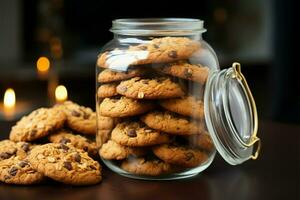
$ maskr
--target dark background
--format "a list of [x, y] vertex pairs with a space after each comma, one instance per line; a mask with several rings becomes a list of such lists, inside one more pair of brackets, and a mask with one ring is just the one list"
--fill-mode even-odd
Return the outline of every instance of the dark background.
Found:
[[[112, 38], [112, 34], [109, 30], [112, 20], [118, 18], [165, 17], [183, 17], [198, 18], [204, 20], [208, 31], [203, 35], [205, 40], [215, 49], [220, 61], [221, 68], [229, 68], [232, 62], [237, 61], [242, 63], [242, 69], [251, 87], [256, 100], [260, 119], [300, 124], [300, 112], [299, 49], [300, 44], [299, 39], [299, 1], [261, 1], [257, 0], [249, 1], [226, 0], [222, 1], [211, 0], [199, 1], [193, 1], [187, 0], [182, 2], [168, 1], [116, 1], [42, 0], [0, 0], [0, 91], [1, 99], [7, 87], [13, 87], [17, 95], [17, 100], [32, 101], [32, 107], [51, 104], [49, 100], [49, 81], [38, 79], [36, 72], [36, 60], [41, 56], [47, 56], [51, 62], [51, 74], [54, 74], [53, 84], [62, 84], [67, 87], [69, 94], [69, 99], [94, 107], [95, 81], [95, 63], [96, 57], [102, 46]], [[59, 45], [59, 55], [55, 54], [57, 50], [55, 45]]]

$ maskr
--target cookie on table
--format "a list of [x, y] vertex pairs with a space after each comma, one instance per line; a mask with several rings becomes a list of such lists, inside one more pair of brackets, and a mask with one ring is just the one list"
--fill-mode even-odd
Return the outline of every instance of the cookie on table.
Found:
[[190, 136], [186, 136], [186, 139], [190, 145], [196, 148], [198, 148], [204, 151], [209, 153], [213, 151], [215, 148], [214, 144], [211, 138], [207, 132], [205, 130], [205, 132], [198, 134]]
[[146, 154], [147, 150], [143, 148], [133, 147], [124, 146], [119, 144], [112, 140], [109, 140], [107, 143], [103, 144], [100, 150], [99, 151], [99, 155], [103, 158], [109, 160], [121, 160], [125, 159], [130, 156], [134, 156], [137, 157], [142, 156]]
[[204, 105], [202, 100], [197, 100], [195, 97], [191, 96], [184, 96], [186, 97], [171, 99], [161, 100], [159, 104], [164, 108], [170, 111], [186, 116], [193, 117], [191, 118], [203, 119], [204, 117]]
[[8, 159], [0, 161], [0, 181], [8, 184], [27, 185], [40, 183], [44, 179], [44, 175], [42, 173], [38, 172], [34, 169], [32, 167], [30, 163], [26, 158], [22, 158], [18, 156], [13, 156]]
[[14, 141], [32, 141], [46, 136], [51, 132], [59, 129], [63, 126], [66, 119], [66, 115], [60, 109], [54, 108], [39, 108], [28, 115], [23, 117], [22, 117], [20, 121], [18, 121], [16, 125], [12, 127], [9, 138]]
[[98, 183], [102, 180], [101, 173], [101, 167], [98, 162], [89, 157], [87, 153], [70, 145], [66, 144], [61, 144], [49, 143], [34, 148], [28, 156], [28, 160], [31, 164], [34, 169], [48, 177], [59, 182], [72, 185], [89, 185]]
[[119, 95], [120, 94], [118, 94], [116, 89], [119, 83], [105, 83], [107, 84], [102, 84], [102, 85], [98, 87], [97, 94], [98, 98], [104, 98], [111, 97]]
[[164, 73], [174, 76], [184, 79], [194, 81], [203, 84], [205, 84], [207, 80], [209, 72], [209, 68], [200, 64], [190, 64], [184, 61], [180, 61], [178, 62], [165, 64], [164, 66], [158, 68], [158, 70]]
[[126, 171], [131, 173], [139, 175], [154, 176], [165, 175], [163, 174], [171, 173], [172, 171], [171, 165], [160, 160], [156, 158], [153, 158], [149, 159], [146, 157], [144, 158], [129, 158], [123, 161], [121, 165], [121, 168]]
[[67, 118], [66, 122], [67, 122], [68, 127], [75, 131], [85, 134], [90, 135], [95, 135], [96, 133], [96, 113], [90, 108], [82, 106], [70, 101], [67, 101], [62, 104], [55, 107], [61, 108], [60, 109], [66, 114]]
[[139, 77], [136, 77], [129, 80], [123, 81], [117, 86], [117, 92], [120, 94], [130, 98], [141, 99], [159, 99], [172, 98], [184, 96], [184, 91], [182, 87], [182, 86], [177, 83], [171, 81], [169, 78], [163, 77], [151, 79], [143, 79]]
[[181, 166], [190, 168], [198, 166], [205, 162], [208, 158], [207, 154], [202, 151], [198, 149], [190, 148], [185, 146], [181, 146], [177, 144], [173, 143], [169, 143], [171, 144], [164, 144], [153, 147], [153, 153], [159, 158], [167, 163]]
[[136, 147], [149, 146], [158, 144], [167, 143], [170, 141], [170, 137], [166, 134], [156, 130], [154, 130], [146, 126], [141, 122], [124, 122], [117, 124], [117, 125], [113, 130], [111, 134], [111, 139], [118, 143], [122, 145]]
[[62, 129], [62, 130], [57, 131], [49, 136], [49, 141], [53, 143], [70, 144], [76, 148], [81, 149], [86, 152], [88, 152], [89, 155], [93, 156], [97, 155], [97, 147], [95, 142], [83, 136], [76, 134], [75, 134], [70, 131]]
[[145, 100], [141, 100], [133, 99], [126, 97], [123, 96], [119, 98], [105, 98], [101, 103], [99, 109], [100, 115], [110, 117], [122, 117], [133, 116], [137, 115], [142, 114], [154, 108], [154, 104], [152, 102]]
[[97, 64], [98, 66], [106, 68], [116, 68], [121, 66], [138, 65], [144, 64], [157, 63], [174, 62], [174, 61], [187, 59], [197, 52], [200, 48], [200, 43], [192, 40], [186, 37], [163, 37], [154, 39], [146, 43], [135, 46], [131, 46], [128, 50], [114, 50], [110, 52], [105, 52], [98, 57]]
[[199, 122], [199, 123], [192, 121], [188, 118], [172, 113], [168, 111], [152, 111], [142, 116], [141, 119], [146, 125], [156, 130], [162, 131], [170, 134], [179, 135], [189, 135], [196, 134], [200, 132], [204, 129], [204, 124]]
[[109, 69], [104, 69], [103, 71], [99, 73], [98, 78], [98, 82], [101, 83], [107, 83], [111, 82], [120, 81], [132, 78], [137, 76], [141, 76], [145, 73], [145, 69], [140, 67], [140, 68], [129, 69], [126, 71], [117, 71]]

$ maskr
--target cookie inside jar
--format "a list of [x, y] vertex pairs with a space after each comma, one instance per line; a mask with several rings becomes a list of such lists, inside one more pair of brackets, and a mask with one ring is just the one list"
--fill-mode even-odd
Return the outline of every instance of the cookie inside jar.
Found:
[[173, 179], [186, 177], [194, 175], [208, 167], [212, 161], [215, 154], [215, 148], [205, 125], [204, 106], [203, 102], [205, 86], [210, 70], [218, 67], [214, 53], [207, 43], [202, 40], [198, 34], [184, 35], [157, 35], [124, 36], [115, 38], [116, 42], [109, 45], [99, 54], [96, 64], [97, 72], [96, 76], [97, 84], [97, 107], [98, 127], [97, 138], [99, 149], [99, 154], [108, 167], [119, 174], [135, 178], [148, 179]]

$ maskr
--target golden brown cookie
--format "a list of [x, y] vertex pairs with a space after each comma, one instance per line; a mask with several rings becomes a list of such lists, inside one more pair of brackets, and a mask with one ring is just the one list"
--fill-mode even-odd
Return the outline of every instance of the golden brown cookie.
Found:
[[90, 108], [82, 106], [70, 101], [67, 101], [62, 104], [55, 107], [61, 108], [60, 109], [66, 114], [67, 118], [67, 123], [68, 127], [75, 131], [85, 134], [90, 135], [95, 135], [96, 133], [96, 113]]
[[116, 90], [117, 86], [120, 83], [109, 83], [105, 84], [102, 84], [102, 85], [98, 87], [97, 94], [98, 98], [104, 98], [111, 97], [119, 95]]
[[106, 68], [117, 68], [121, 66], [137, 65], [153, 63], [157, 63], [174, 62], [174, 61], [187, 59], [200, 49], [200, 43], [192, 40], [186, 37], [163, 37], [161, 38], [157, 38], [152, 40], [147, 43], [129, 47], [129, 50], [114, 50], [110, 52], [105, 52], [98, 57], [97, 64], [98, 66]]
[[15, 142], [8, 140], [3, 140], [1, 141], [0, 142], [0, 161], [7, 159], [8, 159], [13, 156], [16, 155], [17, 150], [17, 146]]
[[194, 65], [196, 64], [190, 64], [184, 61], [178, 61], [180, 62], [170, 63], [158, 68], [158, 70], [164, 73], [181, 78], [197, 82], [203, 84], [205, 84], [208, 77], [209, 72], [209, 68], [200, 64]]
[[140, 67], [140, 68], [129, 69], [126, 71], [119, 71], [108, 69], [104, 69], [103, 71], [99, 73], [98, 78], [98, 82], [103, 83], [107, 83], [111, 82], [120, 81], [132, 78], [137, 76], [141, 76], [145, 73], [145, 69]]
[[161, 100], [160, 103], [161, 106], [168, 110], [182, 115], [191, 117], [199, 119], [203, 119], [204, 117], [204, 106], [203, 101], [199, 100], [192, 96], [184, 96], [186, 97], [171, 99]]
[[17, 141], [32, 141], [46, 136], [51, 132], [59, 129], [63, 126], [66, 119], [66, 115], [60, 109], [54, 108], [39, 108], [28, 115], [23, 117], [20, 121], [18, 121], [16, 125], [12, 127], [10, 134], [10, 140]]
[[162, 131], [170, 134], [181, 135], [189, 135], [196, 134], [204, 130], [204, 126], [203, 123], [199, 122], [192, 121], [189, 119], [185, 117], [166, 111], [154, 111], [146, 114], [141, 117], [141, 121], [142, 121], [148, 126], [156, 130]]
[[117, 92], [120, 94], [130, 98], [141, 99], [159, 99], [172, 98], [184, 96], [184, 91], [181, 85], [171, 81], [169, 78], [163, 77], [152, 79], [143, 79], [139, 77], [136, 77], [126, 81], [122, 81], [117, 87]]
[[99, 109], [100, 115], [110, 117], [122, 117], [133, 116], [137, 115], [142, 114], [154, 108], [154, 104], [152, 102], [145, 100], [141, 100], [133, 99], [126, 97], [123, 96], [119, 98], [105, 98], [101, 103]]
[[25, 185], [35, 184], [39, 183], [44, 179], [44, 175], [43, 174], [38, 172], [34, 169], [33, 169], [31, 165], [26, 158], [22, 158], [18, 156], [13, 156], [8, 159], [0, 161], [0, 181], [6, 183], [10, 184]]
[[48, 137], [50, 142], [55, 143], [67, 144], [68, 143], [75, 147], [76, 148], [81, 149], [86, 152], [91, 156], [93, 156], [97, 155], [97, 147], [95, 142], [83, 136], [76, 134], [75, 134], [70, 131], [62, 129], [62, 130], [57, 131]]
[[109, 141], [102, 145], [101, 149], [99, 150], [99, 154], [103, 159], [112, 160], [122, 160], [130, 156], [131, 155], [137, 157], [142, 156], [146, 154], [147, 150], [143, 148], [133, 147], [124, 146], [119, 144], [112, 140], [109, 140]]
[[208, 157], [205, 153], [198, 149], [195, 149], [184, 146], [180, 146], [180, 145], [173, 143], [169, 143], [171, 144], [166, 144], [160, 145], [153, 147], [153, 153], [159, 158], [167, 163], [171, 164], [178, 165], [190, 168], [199, 166], [200, 165], [206, 161], [207, 161]]
[[172, 172], [172, 169], [170, 165], [158, 159], [152, 158], [153, 159], [141, 158], [137, 158], [131, 157], [121, 163], [121, 168], [124, 170], [131, 173], [139, 175], [156, 176], [163, 175]]
[[74, 147], [70, 145], [50, 143], [33, 148], [27, 159], [31, 164], [34, 169], [48, 177], [60, 182], [73, 185], [89, 185], [98, 183], [102, 180], [101, 173], [101, 167], [98, 162], [89, 157], [87, 153]]
[[158, 144], [167, 143], [170, 141], [170, 137], [166, 134], [156, 130], [154, 130], [146, 126], [141, 122], [124, 122], [117, 124], [117, 125], [113, 130], [111, 134], [111, 139], [118, 143], [122, 145], [135, 147], [144, 146], [149, 146]]

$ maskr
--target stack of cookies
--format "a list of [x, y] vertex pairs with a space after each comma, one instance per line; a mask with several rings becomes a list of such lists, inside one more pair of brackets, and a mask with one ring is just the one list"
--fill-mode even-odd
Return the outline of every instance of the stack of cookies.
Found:
[[214, 150], [214, 146], [208, 133], [204, 121], [203, 92], [210, 68], [197, 63], [190, 63], [191, 57], [197, 55], [201, 50], [201, 44], [186, 37], [163, 37], [150, 40], [144, 44], [129, 47], [123, 50], [116, 49], [102, 53], [97, 60], [98, 71], [97, 78], [97, 108], [98, 126], [96, 140], [100, 148], [99, 153], [102, 158], [109, 161], [123, 170], [132, 174], [151, 176], [159, 176], [188, 170], [205, 164]]
[[101, 167], [98, 162], [93, 159], [97, 156], [97, 148], [94, 139], [96, 128], [96, 114], [89, 108], [84, 107], [72, 102], [68, 101], [62, 104], [49, 108], [40, 108], [25, 116], [13, 126], [10, 133], [9, 140], [0, 141], [0, 181], [9, 184], [19, 184], [26, 185], [39, 183], [48, 178], [67, 184], [76, 185], [86, 185], [95, 184], [101, 181]]

